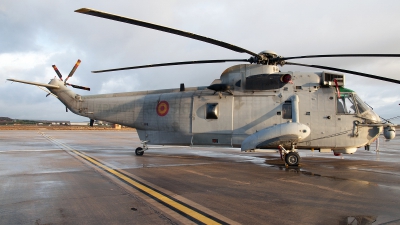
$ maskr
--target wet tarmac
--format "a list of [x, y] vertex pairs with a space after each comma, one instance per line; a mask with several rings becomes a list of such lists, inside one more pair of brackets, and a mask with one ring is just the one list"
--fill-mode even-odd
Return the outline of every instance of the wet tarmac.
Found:
[[63, 131], [41, 130], [37, 131], [0, 131], [0, 224], [188, 224], [192, 223], [249, 224], [400, 224], [400, 137], [386, 143], [381, 137], [379, 154], [372, 145], [370, 152], [360, 148], [355, 154], [337, 157], [332, 154], [301, 150], [302, 162], [300, 168], [286, 168], [277, 153], [241, 153], [239, 149], [221, 148], [156, 146], [141, 156], [136, 156], [133, 149], [141, 145], [135, 131]]

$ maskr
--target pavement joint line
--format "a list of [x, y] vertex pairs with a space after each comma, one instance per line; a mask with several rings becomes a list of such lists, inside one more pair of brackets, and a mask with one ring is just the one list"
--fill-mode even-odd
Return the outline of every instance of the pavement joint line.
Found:
[[123, 170], [113, 169], [98, 160], [95, 159], [84, 153], [74, 149], [50, 136], [45, 135], [43, 132], [37, 132], [39, 133], [48, 140], [58, 145], [63, 148], [68, 150], [95, 166], [101, 169], [127, 184], [132, 187], [136, 189], [160, 203], [188, 219], [198, 224], [229, 224], [225, 222], [185, 203], [148, 185], [143, 183], [128, 175], [123, 172]]

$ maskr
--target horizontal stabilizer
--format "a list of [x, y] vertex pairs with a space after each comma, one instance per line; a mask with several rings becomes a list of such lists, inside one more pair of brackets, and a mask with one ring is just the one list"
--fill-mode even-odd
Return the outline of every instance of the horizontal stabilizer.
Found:
[[57, 85], [54, 85], [41, 83], [28, 81], [21, 80], [11, 79], [6, 79], [9, 81], [22, 83], [27, 84], [39, 86], [50, 88], [58, 88], [56, 89], [61, 88]]

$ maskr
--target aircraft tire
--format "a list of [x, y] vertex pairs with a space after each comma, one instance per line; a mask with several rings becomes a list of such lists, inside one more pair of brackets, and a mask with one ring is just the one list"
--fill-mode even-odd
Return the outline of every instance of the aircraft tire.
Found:
[[142, 156], [144, 153], [143, 148], [139, 147], [137, 149], [136, 147], [135, 154], [138, 156]]
[[285, 161], [288, 166], [298, 166], [300, 162], [300, 155], [296, 152], [289, 152], [285, 157]]

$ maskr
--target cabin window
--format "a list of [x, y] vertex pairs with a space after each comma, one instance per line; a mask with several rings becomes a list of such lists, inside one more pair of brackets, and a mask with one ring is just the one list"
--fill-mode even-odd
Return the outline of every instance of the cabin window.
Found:
[[354, 103], [353, 94], [349, 93], [341, 93], [340, 98], [337, 99], [337, 113], [340, 114], [356, 114], [356, 107]]
[[292, 104], [290, 103], [284, 103], [282, 106], [282, 118], [285, 119], [292, 119]]
[[206, 108], [206, 119], [218, 119], [218, 103], [207, 103]]

